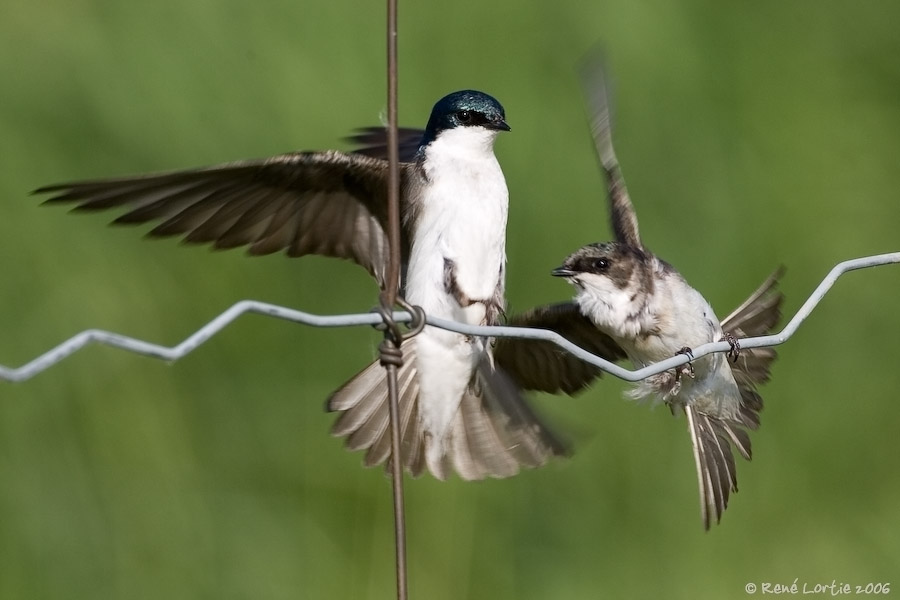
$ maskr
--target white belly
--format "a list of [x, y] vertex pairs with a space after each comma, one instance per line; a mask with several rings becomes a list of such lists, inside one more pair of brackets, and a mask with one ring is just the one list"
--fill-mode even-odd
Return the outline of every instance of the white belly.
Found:
[[430, 157], [429, 161], [437, 163], [426, 174], [430, 180], [423, 190], [422, 206], [413, 240], [407, 274], [406, 291], [408, 300], [423, 307], [430, 315], [479, 325], [484, 316], [484, 308], [478, 305], [463, 308], [448, 292], [445, 283], [445, 263], [452, 260], [458, 289], [468, 298], [475, 301], [491, 299], [503, 285], [502, 272], [506, 260], [505, 241], [508, 207], [508, 193], [504, 177], [492, 153], [475, 161], [449, 156], [438, 162], [439, 157]]
[[[481, 324], [485, 317], [485, 306], [479, 302], [503, 293], [503, 268], [505, 264], [505, 236], [508, 206], [508, 192], [502, 172], [489, 145], [474, 154], [450, 143], [454, 140], [445, 133], [426, 150], [426, 177], [407, 269], [406, 299], [413, 304], [421, 306], [428, 315], [473, 324]], [[482, 338], [472, 338], [429, 326], [419, 334], [417, 345], [417, 369], [419, 373], [419, 415], [424, 429], [432, 435], [436, 443], [429, 447], [426, 458], [431, 462], [443, 454], [442, 443], [477, 366], [489, 350]], [[448, 289], [445, 279], [445, 263], [452, 261], [457, 290], [474, 303], [462, 306]]]

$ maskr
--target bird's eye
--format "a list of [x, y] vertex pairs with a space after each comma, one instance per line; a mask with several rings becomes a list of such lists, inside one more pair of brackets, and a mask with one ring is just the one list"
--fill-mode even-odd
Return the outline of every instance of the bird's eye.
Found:
[[457, 117], [461, 124], [466, 124], [472, 121], [472, 115], [471, 111], [466, 110], [462, 110], [457, 113]]
[[610, 264], [608, 259], [604, 258], [600, 258], [593, 261], [592, 268], [597, 272], [601, 272], [605, 271], [609, 268]]

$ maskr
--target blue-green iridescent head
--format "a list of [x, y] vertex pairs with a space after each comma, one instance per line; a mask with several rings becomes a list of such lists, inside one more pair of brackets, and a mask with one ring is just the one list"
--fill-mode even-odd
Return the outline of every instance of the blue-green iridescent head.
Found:
[[438, 101], [433, 108], [426, 129], [426, 141], [433, 140], [442, 131], [459, 127], [479, 126], [496, 131], [509, 131], [510, 127], [505, 120], [505, 112], [502, 106], [496, 99], [485, 93], [473, 90], [464, 90], [449, 94]]

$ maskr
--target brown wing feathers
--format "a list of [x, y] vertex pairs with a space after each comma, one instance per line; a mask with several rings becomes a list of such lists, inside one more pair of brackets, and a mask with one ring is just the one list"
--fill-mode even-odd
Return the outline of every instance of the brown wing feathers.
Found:
[[[35, 193], [52, 195], [45, 203], [71, 203], [76, 211], [91, 211], [122, 207], [127, 211], [113, 221], [118, 224], [157, 223], [148, 234], [153, 237], [182, 236], [185, 242], [207, 244], [219, 249], [247, 246], [251, 254], [258, 255], [284, 251], [291, 256], [318, 254], [353, 260], [367, 269], [381, 282], [386, 259], [386, 163], [381, 160], [333, 151], [286, 154], [266, 159], [242, 161], [205, 168], [122, 178], [63, 183], [39, 188]], [[401, 185], [407, 185], [412, 165], [404, 164], [401, 170]], [[404, 257], [408, 246], [408, 236], [404, 236]]]

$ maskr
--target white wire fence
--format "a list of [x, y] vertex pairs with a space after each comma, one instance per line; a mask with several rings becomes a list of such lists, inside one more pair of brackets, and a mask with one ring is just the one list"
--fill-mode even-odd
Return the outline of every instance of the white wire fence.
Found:
[[[233, 305], [175, 346], [167, 346], [103, 330], [91, 329], [80, 332], [20, 367], [0, 366], [0, 379], [11, 382], [25, 381], [50, 368], [76, 352], [92, 344], [103, 344], [138, 354], [171, 362], [179, 360], [192, 352], [244, 314], [255, 313], [315, 327], [342, 327], [366, 325], [373, 326], [383, 323], [382, 315], [374, 312], [337, 315], [317, 315], [277, 305], [251, 300], [242, 300]], [[475, 326], [432, 317], [426, 315], [426, 324], [463, 334], [490, 337], [511, 337], [551, 341], [582, 360], [626, 381], [637, 381], [688, 362], [689, 356], [678, 355], [636, 370], [630, 370], [608, 361], [580, 347], [553, 331], [532, 328], [501, 326]], [[843, 261], [833, 267], [781, 331], [776, 334], [740, 339], [741, 348], [751, 348], [780, 345], [791, 338], [842, 274], [855, 270], [900, 262], [900, 251]], [[706, 344], [692, 349], [694, 359], [715, 352], [723, 352], [731, 349], [727, 341]], [[408, 311], [393, 312], [394, 322], [407, 323], [413, 319]]]

